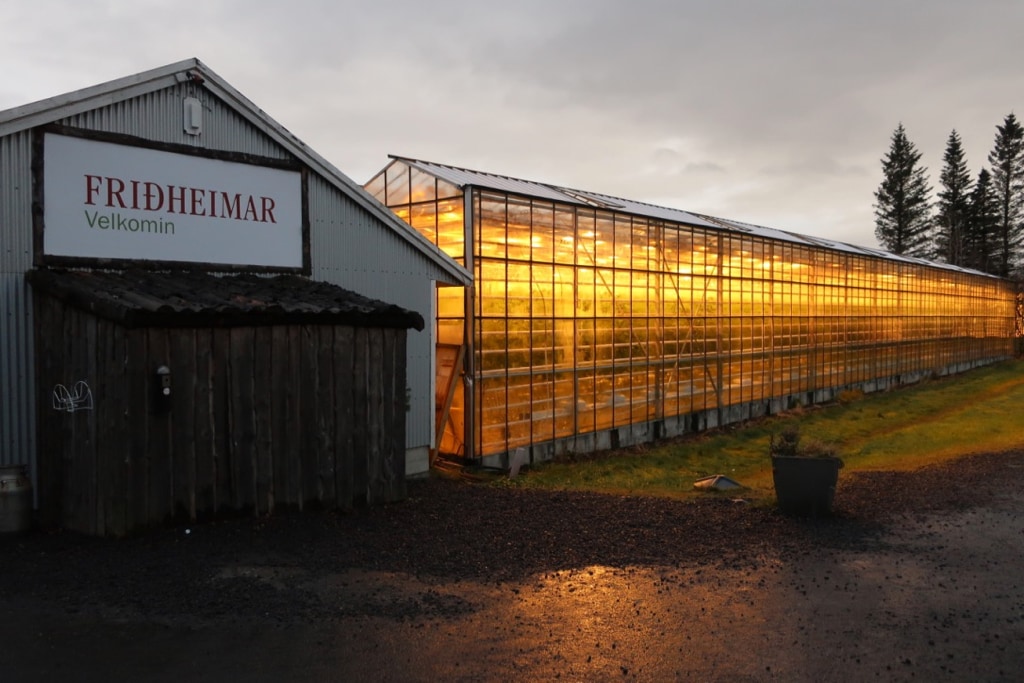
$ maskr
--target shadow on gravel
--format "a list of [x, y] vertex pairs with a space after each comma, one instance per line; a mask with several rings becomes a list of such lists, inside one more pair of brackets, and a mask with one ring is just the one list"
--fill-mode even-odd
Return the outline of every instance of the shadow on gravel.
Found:
[[440, 479], [410, 482], [408, 499], [401, 503], [349, 513], [282, 514], [268, 518], [231, 520], [155, 531], [144, 536], [122, 540], [93, 539], [66, 533], [7, 538], [0, 541], [0, 599], [20, 597], [42, 600], [63, 611], [106, 610], [164, 615], [235, 616], [274, 614], [285, 620], [340, 613], [337, 605], [325, 607], [322, 588], [327, 580], [335, 594], [350, 588], [361, 596], [349, 606], [357, 612], [404, 614], [419, 607], [458, 612], [470, 607], [449, 595], [420, 592], [412, 597], [388, 591], [386, 576], [399, 576], [425, 585], [462, 581], [493, 583], [520, 581], [541, 573], [595, 566], [622, 568], [638, 566], [760, 568], [768, 561], [792, 559], [830, 549], [876, 548], [892, 515], [925, 514], [990, 502], [996, 480], [1001, 487], [1024, 484], [1024, 456], [1019, 452], [980, 456], [914, 472], [843, 473], [833, 518], [791, 519], [770, 508], [717, 496], [690, 502], [588, 493], [513, 489]]

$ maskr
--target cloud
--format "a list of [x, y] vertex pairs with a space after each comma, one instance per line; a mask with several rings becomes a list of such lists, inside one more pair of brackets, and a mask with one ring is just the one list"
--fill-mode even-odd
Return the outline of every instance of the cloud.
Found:
[[326, 0], [209, 0], [192, 10], [169, 0], [36, 0], [8, 5], [0, 31], [0, 53], [8, 73], [0, 87], [0, 108], [12, 107], [196, 55], [248, 97], [355, 180], [366, 181], [394, 153], [675, 206], [781, 228], [858, 237], [846, 241], [874, 244], [872, 202], [892, 130], [902, 120], [936, 183], [946, 139], [954, 127], [961, 133], [972, 173], [984, 164], [998, 125], [1009, 111], [1024, 112], [1024, 54], [1017, 34], [1024, 23], [1024, 2], [981, 0], [968, 4], [946, 0], [776, 0], [724, 0], [714, 3], [673, 0], [522, 0], [516, 3], [395, 0], [385, 3]]

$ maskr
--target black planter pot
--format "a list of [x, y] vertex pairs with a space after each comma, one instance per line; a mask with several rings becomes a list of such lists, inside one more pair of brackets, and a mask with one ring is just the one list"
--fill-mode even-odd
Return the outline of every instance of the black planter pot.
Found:
[[838, 477], [838, 471], [843, 465], [842, 459], [831, 457], [772, 456], [773, 478], [779, 509], [788, 514], [807, 516], [822, 516], [831, 514]]

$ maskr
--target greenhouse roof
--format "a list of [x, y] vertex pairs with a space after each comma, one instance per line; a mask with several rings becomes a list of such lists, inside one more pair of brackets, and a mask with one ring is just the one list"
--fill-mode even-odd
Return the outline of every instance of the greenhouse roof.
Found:
[[698, 226], [713, 228], [721, 227], [689, 212], [634, 201], [591, 192], [582, 191], [539, 182], [524, 180], [391, 155], [395, 159], [463, 188], [470, 186], [496, 190], [567, 203], [586, 205], [599, 209], [612, 210]]
[[561, 202], [575, 204], [700, 227], [745, 233], [765, 238], [825, 248], [865, 256], [888, 259], [960, 272], [996, 277], [989, 274], [949, 264], [903, 255], [898, 255], [879, 249], [854, 245], [821, 237], [809, 236], [778, 229], [671, 208], [597, 193], [477, 171], [394, 155], [389, 157], [465, 189], [470, 186]]

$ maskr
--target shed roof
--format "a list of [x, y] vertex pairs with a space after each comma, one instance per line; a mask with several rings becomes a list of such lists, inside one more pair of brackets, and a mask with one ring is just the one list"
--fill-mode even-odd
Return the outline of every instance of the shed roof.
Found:
[[469, 285], [473, 275], [380, 203], [371, 195], [234, 88], [196, 57], [161, 67], [0, 112], [0, 137], [56, 122], [68, 117], [187, 82], [206, 89], [307, 166], [352, 199], [388, 228], [410, 243], [449, 276], [454, 284]]
[[26, 278], [36, 292], [44, 292], [72, 306], [126, 326], [208, 327], [299, 324], [337, 324], [359, 327], [424, 328], [424, 320], [419, 313], [366, 297], [338, 286], [294, 275], [260, 276], [248, 273], [221, 276], [199, 271], [159, 271], [137, 270], [121, 271], [36, 269], [27, 273]]

